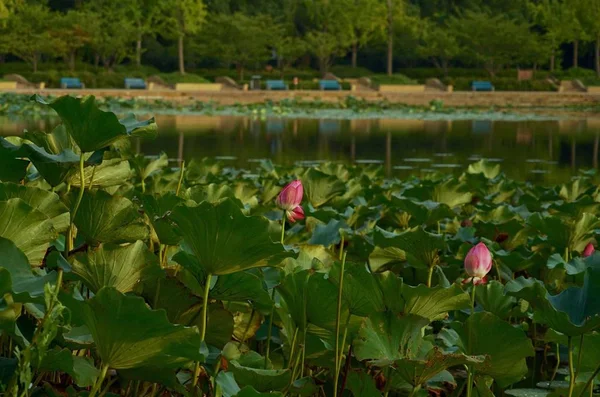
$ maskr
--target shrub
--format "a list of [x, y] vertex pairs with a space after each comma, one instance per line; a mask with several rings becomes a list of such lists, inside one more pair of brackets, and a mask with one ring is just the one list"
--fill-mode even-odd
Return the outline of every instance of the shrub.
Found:
[[[555, 91], [555, 88], [552, 84], [545, 80], [536, 79], [532, 80], [519, 81], [515, 78], [497, 78], [489, 79], [489, 78], [485, 81], [491, 81], [497, 91]], [[442, 80], [445, 84], [454, 86], [454, 90], [459, 91], [471, 91], [471, 82], [475, 79], [471, 78], [448, 78]]]
[[582, 68], [578, 67], [579, 68], [571, 68], [567, 70], [563, 71], [558, 71], [554, 73], [555, 77], [561, 80], [582, 79], [597, 78], [596, 72], [591, 69]]
[[376, 84], [391, 84], [406, 85], [417, 84], [417, 81], [408, 77], [405, 75], [397, 73], [391, 76], [389, 76], [382, 74], [374, 75], [370, 76], [371, 81]]
[[372, 71], [366, 68], [362, 67], [357, 67], [355, 68], [351, 66], [347, 65], [337, 65], [331, 67], [330, 72], [340, 78], [354, 78], [367, 77], [373, 75]]
[[210, 83], [210, 81], [205, 78], [198, 75], [197, 74], [187, 73], [183, 75], [177, 72], [171, 73], [158, 73], [157, 75], [167, 83], [169, 84], [182, 83]]

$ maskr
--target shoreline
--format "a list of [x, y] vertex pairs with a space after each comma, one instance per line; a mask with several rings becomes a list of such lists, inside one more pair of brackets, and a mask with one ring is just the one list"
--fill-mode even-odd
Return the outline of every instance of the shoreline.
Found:
[[207, 91], [141, 90], [113, 89], [86, 89], [82, 90], [66, 89], [19, 89], [0, 91], [0, 94], [28, 95], [39, 94], [44, 96], [81, 95], [93, 95], [99, 98], [137, 99], [151, 101], [160, 100], [183, 104], [195, 102], [215, 102], [222, 106], [259, 104], [268, 101], [278, 102], [288, 100], [338, 102], [350, 96], [357, 99], [372, 102], [386, 102], [397, 105], [416, 106], [428, 106], [433, 101], [442, 101], [446, 107], [459, 107], [542, 108], [570, 107], [579, 106], [600, 106], [600, 94], [581, 92], [549, 92], [505, 91], [483, 92], [459, 91], [451, 92], [431, 91], [407, 93], [384, 93], [376, 91], [327, 91], [305, 90], [277, 91], [241, 91], [235, 90]]

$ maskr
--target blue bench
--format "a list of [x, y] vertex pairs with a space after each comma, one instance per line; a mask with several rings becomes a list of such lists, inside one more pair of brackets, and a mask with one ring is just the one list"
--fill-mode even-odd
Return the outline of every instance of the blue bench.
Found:
[[266, 80], [266, 89], [269, 90], [288, 90], [288, 85], [283, 82], [285, 81], [281, 80]]
[[495, 89], [491, 82], [487, 81], [472, 81], [471, 85], [472, 91], [494, 91]]
[[60, 85], [62, 89], [84, 89], [85, 85], [81, 82], [79, 78], [70, 78], [64, 77], [60, 79]]
[[337, 80], [320, 80], [319, 83], [320, 90], [341, 90], [341, 86]]
[[139, 78], [125, 78], [124, 80], [124, 84], [126, 89], [146, 89], [147, 87], [146, 83], [143, 79]]

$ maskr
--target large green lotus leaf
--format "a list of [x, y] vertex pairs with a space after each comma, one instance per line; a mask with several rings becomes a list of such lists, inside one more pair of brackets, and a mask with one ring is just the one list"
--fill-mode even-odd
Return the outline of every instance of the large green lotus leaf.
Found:
[[44, 149], [48, 154], [59, 154], [67, 150], [74, 152], [78, 150], [76, 144], [70, 136], [63, 124], [59, 124], [49, 133], [38, 131], [31, 132], [27, 131], [24, 132], [24, 137], [37, 146]]
[[345, 192], [346, 188], [345, 184], [335, 176], [328, 175], [311, 167], [301, 178], [305, 194], [312, 207], [317, 208], [325, 204], [337, 196], [341, 195]]
[[440, 320], [446, 317], [448, 312], [456, 310], [461, 310], [470, 307], [470, 300], [468, 294], [463, 291], [458, 285], [454, 284], [447, 288], [440, 286], [429, 288], [424, 284], [414, 287], [407, 284], [402, 284], [402, 295], [404, 299], [404, 313], [416, 315], [426, 318], [430, 321]]
[[7, 385], [10, 381], [12, 379], [13, 375], [17, 368], [18, 364], [18, 360], [15, 358], [10, 358], [0, 357], [0, 384], [3, 384]]
[[430, 181], [426, 184], [408, 189], [402, 194], [406, 197], [413, 197], [421, 201], [425, 201], [429, 200], [447, 205], [448, 207], [453, 208], [458, 207], [464, 204], [470, 203], [473, 198], [468, 185], [453, 178], [450, 178], [444, 181]]
[[153, 119], [143, 122], [138, 122], [130, 116], [121, 122], [114, 113], [100, 110], [97, 105], [94, 96], [88, 96], [80, 99], [69, 96], [60, 97], [52, 102], [48, 102], [38, 95], [34, 95], [33, 99], [54, 109], [58, 114], [71, 138], [75, 141], [82, 152], [92, 152], [106, 147], [123, 137], [138, 135], [146, 136], [149, 131], [157, 130]]
[[64, 232], [68, 227], [70, 220], [70, 215], [68, 209], [60, 200], [59, 196], [52, 192], [38, 188], [9, 183], [2, 183], [0, 186], [0, 201], [6, 201], [13, 198], [18, 198], [24, 201], [30, 206], [46, 215], [50, 220], [55, 230], [59, 233]]
[[20, 158], [11, 150], [4, 147], [2, 142], [0, 140], [0, 181], [12, 182], [16, 183], [22, 181], [27, 172], [27, 168], [29, 165], [29, 161]]
[[573, 202], [569, 202], [557, 201], [550, 204], [547, 210], [552, 213], [558, 212], [564, 216], [575, 218], [580, 218], [584, 213], [597, 214], [600, 210], [600, 203], [597, 202], [591, 197], [587, 195], [582, 197], [578, 200]]
[[153, 311], [148, 308], [142, 298], [133, 296], [125, 296], [113, 288], [105, 287], [96, 295], [88, 301], [80, 303], [70, 310], [79, 310], [87, 327], [91, 333], [98, 353], [103, 363], [111, 368], [118, 369], [136, 368], [142, 366], [154, 366], [164, 368], [178, 367], [190, 361], [201, 361], [203, 358], [200, 352], [201, 345], [200, 338], [197, 328], [171, 324], [167, 318], [165, 311]]
[[274, 390], [282, 390], [286, 388], [290, 382], [291, 372], [289, 369], [280, 370], [270, 369], [254, 368], [243, 366], [236, 360], [234, 360], [229, 362], [229, 369], [234, 375], [235, 379], [240, 386], [251, 386], [259, 392], [268, 392]]
[[117, 196], [112, 196], [103, 190], [91, 191], [86, 190], [84, 194], [78, 211], [75, 217], [74, 222], [78, 230], [85, 238], [87, 242], [93, 245], [100, 243], [116, 243], [133, 242], [137, 240], [146, 240], [149, 235], [149, 230], [131, 201], [126, 198]]
[[559, 197], [563, 199], [568, 202], [573, 202], [577, 200], [582, 194], [585, 194], [587, 190], [593, 190], [596, 186], [590, 186], [589, 182], [586, 185], [582, 179], [578, 178], [568, 183], [560, 186]]
[[392, 265], [406, 261], [406, 255], [404, 251], [398, 248], [393, 247], [389, 247], [383, 248], [376, 246], [373, 250], [369, 256], [369, 262], [372, 269], [376, 272], [384, 266], [388, 265]]
[[439, 251], [445, 248], [446, 244], [442, 235], [433, 234], [426, 231], [419, 226], [398, 234], [388, 232], [378, 227], [374, 230], [374, 244], [383, 248], [390, 247], [395, 247], [405, 251], [408, 262], [414, 267], [419, 268], [428, 268], [435, 265], [439, 262]]
[[129, 160], [132, 166], [136, 171], [137, 175], [143, 180], [153, 175], [158, 173], [164, 169], [168, 166], [168, 156], [163, 151], [159, 156], [155, 157], [149, 157], [141, 155], [136, 155]]
[[0, 236], [13, 241], [16, 245], [27, 257], [31, 266], [41, 266], [50, 242], [56, 239], [58, 235], [52, 224], [51, 220], [41, 212], [33, 208], [24, 201], [19, 198], [13, 198], [6, 201], [0, 201]]
[[359, 397], [372, 397], [381, 396], [381, 392], [376, 387], [375, 381], [371, 375], [363, 371], [360, 371], [356, 369], [351, 369], [347, 377], [347, 383], [346, 385], [347, 389], [351, 391], [354, 396]]
[[246, 272], [238, 272], [236, 273], [219, 276], [214, 286], [210, 291], [210, 298], [222, 301], [228, 301], [241, 302], [252, 301], [261, 312], [266, 313], [270, 312], [272, 305], [270, 297], [268, 293], [263, 287], [262, 280], [256, 275]]
[[123, 293], [131, 292], [139, 283], [151, 278], [159, 278], [162, 272], [156, 256], [150, 252], [142, 241], [137, 241], [128, 245], [102, 244], [97, 248], [89, 251], [76, 254], [72, 263], [72, 271], [80, 277], [91, 291], [95, 293], [104, 287], [112, 287]]
[[559, 269], [564, 270], [567, 275], [574, 275], [582, 273], [586, 270], [587, 266], [586, 261], [581, 257], [576, 257], [572, 258], [569, 262], [565, 262], [564, 258], [559, 254], [557, 253], [550, 256], [547, 261], [546, 266], [550, 269]]
[[9, 152], [8, 156], [28, 157], [42, 177], [52, 186], [56, 186], [62, 183], [70, 172], [74, 170], [79, 162], [79, 156], [69, 149], [56, 154], [49, 153], [43, 148], [19, 139], [19, 146], [15, 145], [4, 138], [0, 136], [0, 148], [3, 148], [1, 154], [5, 154], [2, 152]]
[[[138, 367], [130, 369], [119, 369], [118, 374], [120, 380], [131, 381], [144, 381], [154, 383], [156, 383], [174, 390], [182, 395], [186, 393], [184, 386], [179, 381], [176, 376], [177, 369], [167, 369], [159, 367], [153, 367], [148, 366], [144, 367]], [[108, 392], [105, 396], [111, 396]]]
[[353, 345], [356, 358], [360, 361], [367, 361], [372, 364], [381, 367], [390, 365], [396, 361], [405, 358], [415, 358], [422, 340], [423, 328], [429, 324], [428, 320], [422, 317], [414, 315], [399, 316], [390, 312], [374, 313], [365, 320]]
[[157, 137], [158, 133], [158, 127], [155, 121], [154, 117], [146, 120], [137, 120], [134, 113], [129, 113], [123, 118], [118, 121], [125, 127], [127, 134], [133, 137], [144, 139], [153, 139]]
[[90, 358], [74, 355], [70, 349], [60, 349], [58, 347], [47, 351], [40, 365], [39, 369], [43, 371], [55, 371], [68, 373], [79, 387], [85, 387], [92, 386], [101, 372], [95, 367], [93, 362]]
[[[86, 189], [91, 188], [98, 189], [122, 185], [131, 177], [132, 171], [128, 161], [117, 158], [104, 160], [100, 165], [89, 166], [84, 169], [84, 181]], [[79, 188], [81, 185], [81, 181], [79, 173], [73, 173], [67, 178], [67, 182], [73, 187]]]
[[474, 365], [475, 373], [479, 375], [486, 375], [492, 377], [500, 387], [504, 388], [522, 379], [528, 372], [526, 357], [534, 356], [534, 350], [531, 341], [523, 331], [510, 325], [491, 313], [479, 312], [470, 316], [465, 323], [453, 322], [452, 326], [460, 339], [459, 346], [465, 353], [477, 356], [486, 356], [485, 362]]
[[314, 230], [313, 234], [307, 244], [316, 245], [322, 245], [328, 247], [334, 244], [339, 244], [341, 241], [342, 230], [346, 230], [349, 231], [348, 225], [342, 220], [331, 219], [326, 225], [322, 224], [318, 224]]
[[45, 275], [40, 275], [34, 274], [29, 263], [28, 259], [22, 251], [10, 240], [0, 237], [0, 297], [7, 293], [12, 293], [14, 301], [21, 302], [29, 302], [33, 298], [44, 296], [44, 285], [56, 282], [56, 273], [52, 272]]
[[600, 225], [599, 219], [594, 215], [587, 213], [582, 214], [576, 221], [571, 218], [563, 219], [557, 216], [548, 215], [544, 216], [540, 213], [535, 213], [528, 218], [528, 224], [542, 235], [546, 236], [545, 242], [559, 252], [563, 252], [566, 247], [571, 251], [582, 252], [587, 244], [592, 240], [595, 229]]
[[510, 282], [506, 286], [506, 294], [526, 300], [533, 307], [535, 321], [547, 325], [553, 329], [569, 336], [577, 336], [588, 332], [600, 326], [600, 291], [597, 287], [600, 282], [600, 270], [589, 268], [586, 273], [583, 287], [572, 287], [555, 296], [549, 294], [542, 282], [534, 279], [519, 278]]
[[449, 218], [453, 218], [456, 214], [452, 211], [448, 205], [432, 201], [419, 202], [401, 196], [397, 194], [392, 194], [392, 205], [397, 208], [409, 214], [410, 216], [410, 224], [414, 226], [425, 224], [432, 225], [442, 219]]
[[517, 300], [512, 296], [505, 295], [504, 290], [504, 286], [499, 282], [495, 280], [491, 280], [488, 284], [477, 286], [475, 291], [476, 297], [476, 302], [482, 306], [484, 310], [494, 314], [500, 318], [505, 319], [509, 317], [513, 309], [517, 305]]
[[213, 183], [208, 185], [198, 185], [187, 189], [185, 197], [198, 203], [205, 201], [212, 203], [216, 203], [226, 198], [230, 198], [241, 207], [243, 207], [242, 202], [236, 197], [235, 193], [227, 183], [222, 185]]
[[142, 196], [143, 208], [147, 215], [161, 244], [172, 245], [177, 245], [181, 241], [181, 237], [174, 229], [170, 220], [167, 215], [178, 205], [185, 201], [172, 192], [170, 192], [163, 195], [146, 195]]
[[500, 174], [500, 164], [490, 162], [484, 159], [482, 159], [475, 163], [469, 165], [466, 173], [473, 174], [482, 174], [488, 179], [493, 179]]
[[308, 326], [305, 314], [305, 303], [307, 300], [308, 282], [311, 275], [311, 270], [301, 270], [296, 272], [288, 274], [284, 277], [277, 289], [282, 298], [281, 305], [294, 322], [296, 326], [300, 328], [300, 330], [305, 330]]
[[403, 288], [403, 279], [399, 277], [394, 273], [390, 271], [376, 274], [380, 286], [382, 291], [385, 307], [390, 311], [394, 313], [402, 313], [404, 309], [404, 298], [402, 294]]
[[229, 198], [219, 203], [215, 204], [204, 202], [194, 207], [181, 205], [174, 208], [170, 216], [175, 223], [186, 244], [207, 273], [218, 275], [230, 274], [250, 268], [279, 265], [284, 258], [291, 256], [280, 243], [275, 243], [271, 240], [269, 232], [269, 221], [263, 217], [248, 217], [244, 215], [239, 207]]
[[[170, 322], [189, 326], [196, 325], [201, 332], [202, 325], [201, 315], [202, 311], [202, 299], [191, 292], [185, 285], [175, 278], [169, 277], [163, 279], [152, 279], [147, 281], [144, 286], [143, 295], [155, 310], [164, 309]], [[230, 341], [234, 326], [232, 314], [223, 308], [221, 303], [209, 304], [207, 329], [205, 340], [207, 344], [220, 348]]]
[[454, 353], [444, 354], [437, 348], [433, 348], [426, 356], [421, 359], [401, 359], [396, 361], [392, 377], [399, 376], [405, 381], [414, 387], [420, 386], [442, 372], [449, 368], [459, 366], [480, 364], [484, 362], [484, 357], [477, 357], [467, 356], [461, 353]]
[[[367, 267], [363, 264], [346, 263], [345, 267], [342, 294], [350, 313], [357, 316], [366, 317], [370, 314], [376, 311], [384, 311], [385, 307], [382, 291], [377, 282], [375, 276], [368, 271]], [[330, 271], [329, 278], [336, 286], [340, 285], [341, 263], [337, 262]]]
[[521, 220], [515, 219], [511, 219], [502, 223], [492, 221], [488, 222], [480, 221], [475, 222], [475, 227], [477, 230], [477, 235], [493, 241], [503, 240], [501, 244], [508, 250], [513, 250], [518, 247], [527, 243], [528, 236], [531, 234], [531, 231], [525, 228]]

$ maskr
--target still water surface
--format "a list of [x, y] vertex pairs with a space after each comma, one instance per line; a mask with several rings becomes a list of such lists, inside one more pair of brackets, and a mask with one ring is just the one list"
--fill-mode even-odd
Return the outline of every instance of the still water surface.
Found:
[[[581, 169], [597, 168], [600, 133], [600, 117], [575, 120], [529, 121], [365, 119], [339, 120], [323, 119], [257, 118], [238, 116], [163, 115], [156, 117], [159, 128], [159, 137], [154, 141], [138, 143], [138, 149], [145, 154], [157, 154], [164, 150], [172, 159], [185, 158], [217, 157], [236, 166], [247, 166], [259, 159], [271, 159], [274, 163], [285, 164], [331, 160], [352, 163], [381, 163], [388, 174], [402, 177], [411, 174], [421, 175], [432, 171], [459, 172], [468, 164], [482, 158], [500, 162], [504, 172], [516, 179], [550, 183], [567, 180]], [[25, 129], [50, 131], [56, 119], [41, 119], [23, 122], [0, 118], [0, 135], [18, 135]]]

